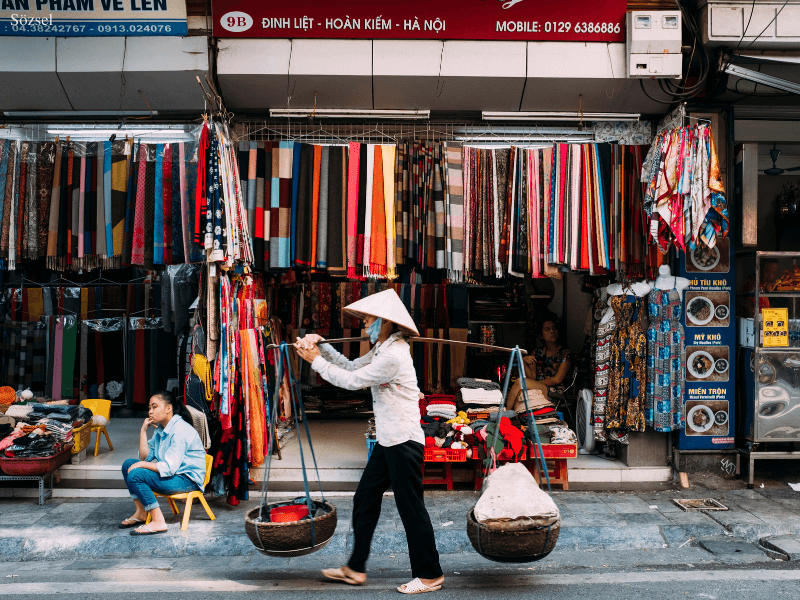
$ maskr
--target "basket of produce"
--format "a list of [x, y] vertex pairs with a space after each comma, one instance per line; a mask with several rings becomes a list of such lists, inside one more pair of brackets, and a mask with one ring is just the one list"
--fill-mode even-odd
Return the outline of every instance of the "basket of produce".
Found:
[[297, 507], [290, 510], [298, 517], [300, 513], [296, 511], [306, 504], [282, 503], [268, 504], [264, 506], [259, 520], [259, 508], [257, 507], [248, 512], [245, 517], [245, 527], [247, 535], [256, 548], [264, 554], [277, 557], [293, 557], [307, 555], [324, 547], [334, 535], [337, 523], [337, 512], [335, 506], [326, 501], [314, 501], [312, 505], [313, 519], [307, 515], [300, 520], [284, 521], [271, 518], [273, 513], [277, 510], [278, 519], [286, 518], [287, 507]]
[[60, 451], [53, 455], [48, 457], [16, 457], [12, 458], [4, 457], [0, 457], [0, 469], [4, 474], [14, 476], [40, 476], [51, 472], [63, 465], [70, 459], [72, 446], [71, 443], [64, 446]]

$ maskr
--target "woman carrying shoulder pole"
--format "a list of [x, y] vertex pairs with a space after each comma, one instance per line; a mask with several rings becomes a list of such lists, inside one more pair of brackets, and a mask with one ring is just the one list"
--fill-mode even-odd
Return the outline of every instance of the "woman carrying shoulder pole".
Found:
[[296, 343], [298, 353], [322, 378], [339, 387], [351, 390], [370, 388], [373, 398], [377, 443], [359, 482], [353, 503], [354, 548], [347, 566], [322, 571], [325, 577], [354, 585], [363, 585], [366, 581], [366, 566], [372, 538], [380, 516], [382, 496], [391, 487], [406, 533], [413, 580], [397, 588], [400, 593], [411, 594], [441, 590], [444, 579], [435, 542], [434, 531], [423, 499], [422, 468], [424, 449], [424, 435], [420, 425], [419, 390], [407, 336], [418, 336], [419, 332], [405, 307], [394, 290], [386, 290], [358, 301], [344, 308], [349, 315], [362, 319], [374, 346], [363, 357], [350, 361], [331, 347], [318, 335], [307, 335]]

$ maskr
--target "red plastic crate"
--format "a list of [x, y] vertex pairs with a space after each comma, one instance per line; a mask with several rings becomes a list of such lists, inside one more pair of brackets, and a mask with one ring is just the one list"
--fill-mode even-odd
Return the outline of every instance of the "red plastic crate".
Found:
[[425, 462], [466, 462], [467, 449], [453, 449], [425, 448], [424, 459]]
[[[577, 444], [542, 444], [545, 459], [568, 458], [573, 458], [577, 457]], [[538, 451], [534, 445], [533, 449], [530, 453], [532, 457], [538, 458]]]
[[270, 522], [291, 522], [298, 521], [309, 515], [308, 505], [288, 505], [290, 506], [277, 507], [270, 510]]

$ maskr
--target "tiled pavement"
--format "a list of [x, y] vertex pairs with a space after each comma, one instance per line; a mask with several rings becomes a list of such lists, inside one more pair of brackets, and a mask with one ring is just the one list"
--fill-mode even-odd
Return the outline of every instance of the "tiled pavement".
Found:
[[[676, 550], [702, 546], [703, 540], [739, 540], [754, 544], [766, 537], [800, 533], [800, 493], [787, 489], [701, 491], [685, 490], [647, 493], [611, 492], [554, 492], [553, 497], [561, 512], [562, 528], [556, 551], [551, 555], [580, 551]], [[244, 532], [244, 513], [258, 504], [255, 499], [231, 508], [221, 497], [209, 501], [217, 519], [211, 522], [201, 508], [195, 505], [188, 530], [181, 532], [179, 516], [168, 516], [169, 532], [163, 535], [141, 538], [129, 536], [129, 531], [116, 529], [117, 523], [132, 513], [132, 503], [123, 499], [54, 501], [38, 507], [32, 499], [0, 499], [0, 551], [6, 561], [57, 560], [88, 558], [215, 556], [245, 556], [256, 552]], [[478, 493], [452, 491], [448, 492], [426, 492], [426, 501], [436, 534], [439, 551], [445, 555], [475, 554], [465, 532], [465, 516], [478, 498]], [[373, 541], [373, 555], [377, 558], [395, 556], [407, 551], [404, 531], [391, 494], [384, 497], [382, 516]], [[321, 557], [346, 554], [351, 543], [351, 495], [331, 495], [330, 500], [337, 506], [338, 524], [335, 536], [328, 545], [316, 554]], [[727, 512], [683, 512], [671, 499], [680, 498], [712, 497], [729, 507]], [[165, 515], [171, 513], [164, 503]], [[288, 559], [268, 559], [280, 562]]]

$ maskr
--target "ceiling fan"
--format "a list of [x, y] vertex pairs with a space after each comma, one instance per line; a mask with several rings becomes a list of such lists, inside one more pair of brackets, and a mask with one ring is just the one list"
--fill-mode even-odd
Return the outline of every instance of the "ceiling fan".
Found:
[[769, 152], [773, 165], [772, 167], [764, 170], [759, 170], [767, 175], [774, 176], [782, 175], [785, 172], [798, 171], [800, 170], [800, 166], [788, 168], [778, 168], [776, 165], [778, 159], [781, 151], [777, 149], [775, 144]]

